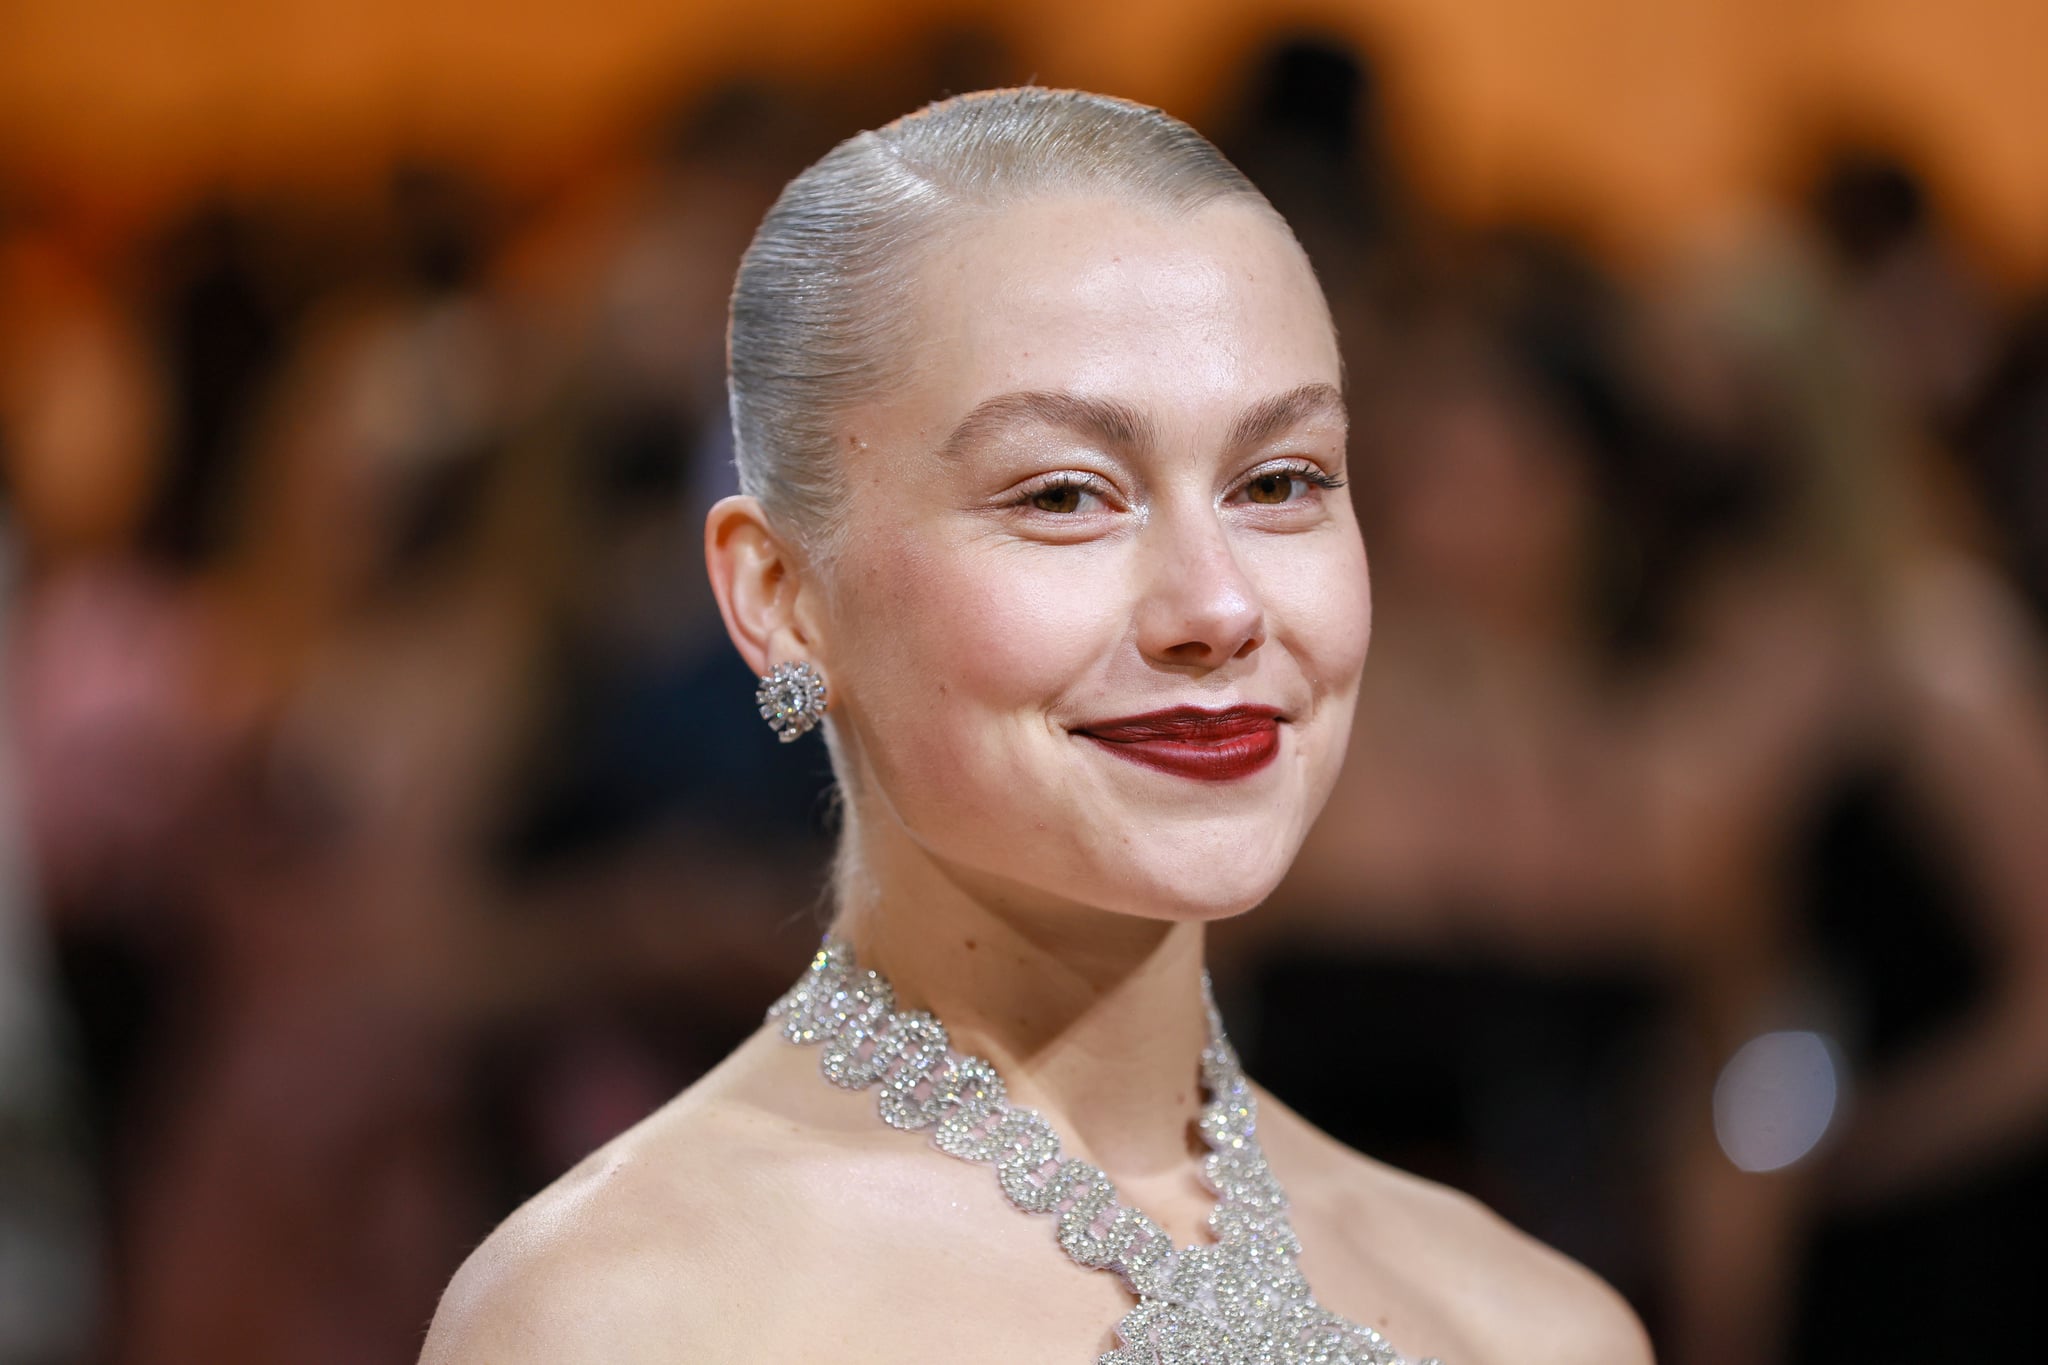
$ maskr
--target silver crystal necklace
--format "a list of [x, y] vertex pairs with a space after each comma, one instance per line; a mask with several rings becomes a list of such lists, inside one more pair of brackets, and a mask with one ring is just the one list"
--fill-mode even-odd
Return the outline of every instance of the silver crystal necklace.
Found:
[[1101, 1355], [1096, 1365], [1408, 1365], [1380, 1333], [1320, 1307], [1295, 1263], [1301, 1247], [1289, 1221], [1287, 1199], [1257, 1143], [1257, 1104], [1224, 1032], [1206, 971], [1202, 982], [1210, 1036], [1200, 1061], [1206, 1100], [1198, 1126], [1208, 1148], [1201, 1177], [1218, 1198], [1207, 1224], [1217, 1240], [1179, 1248], [1153, 1219], [1121, 1202], [1109, 1177], [1089, 1163], [1061, 1156], [1059, 1137], [1039, 1113], [1007, 1104], [1003, 1082], [988, 1061], [952, 1050], [944, 1027], [925, 1011], [897, 1011], [892, 986], [875, 971], [857, 967], [850, 943], [828, 934], [803, 975], [767, 1012], [791, 1042], [822, 1045], [821, 1070], [834, 1084], [856, 1090], [878, 1085], [880, 1116], [888, 1125], [908, 1131], [930, 1129], [937, 1148], [962, 1160], [993, 1165], [1004, 1194], [1022, 1211], [1056, 1215], [1058, 1243], [1077, 1264], [1115, 1273], [1139, 1301], [1116, 1326], [1119, 1345]]

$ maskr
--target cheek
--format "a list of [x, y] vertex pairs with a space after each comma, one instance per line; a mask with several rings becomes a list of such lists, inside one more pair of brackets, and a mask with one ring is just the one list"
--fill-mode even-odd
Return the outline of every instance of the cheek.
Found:
[[1319, 704], [1328, 698], [1343, 701], [1355, 693], [1370, 639], [1371, 613], [1369, 577], [1362, 544], [1355, 530], [1320, 543], [1281, 542], [1264, 567], [1265, 591], [1271, 634], [1293, 656], [1309, 681]]
[[1054, 737], [1048, 715], [1115, 650], [1123, 619], [1104, 580], [1074, 548], [1012, 545], [933, 549], [931, 539], [906, 537], [866, 561], [844, 598], [834, 652], [865, 739], [868, 763], [886, 781], [946, 784], [953, 800], [972, 795], [957, 788], [982, 774], [1007, 783], [1040, 739]]

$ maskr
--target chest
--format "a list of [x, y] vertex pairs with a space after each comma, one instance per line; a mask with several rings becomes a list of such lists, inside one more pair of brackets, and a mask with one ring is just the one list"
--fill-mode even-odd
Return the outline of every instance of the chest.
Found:
[[[928, 1241], [875, 1243], [861, 1256], [843, 1258], [840, 1273], [793, 1278], [778, 1319], [775, 1357], [813, 1352], [820, 1341], [830, 1342], [833, 1359], [856, 1365], [933, 1361], [957, 1365], [1089, 1365], [1119, 1344], [1115, 1329], [1138, 1302], [1113, 1275], [1075, 1265], [1057, 1247], [1052, 1222], [1009, 1212], [1006, 1223], [958, 1228]], [[1435, 1329], [1417, 1345], [1446, 1335], [1430, 1314], [1398, 1301], [1397, 1279], [1358, 1255], [1342, 1240], [1318, 1237], [1319, 1247], [1304, 1252], [1302, 1266], [1321, 1305], [1386, 1333], [1399, 1347], [1425, 1328]]]
[[966, 1365], [1087, 1365], [1116, 1345], [1114, 1327], [1137, 1302], [1112, 1275], [1074, 1265], [1058, 1248], [1051, 1222], [1011, 1214], [1017, 1226], [979, 1236], [959, 1228], [952, 1236], [917, 1245], [894, 1242], [848, 1261], [839, 1275], [792, 1283], [777, 1333], [791, 1349], [769, 1353], [775, 1358], [802, 1358], [822, 1341], [831, 1343], [830, 1358], [851, 1365], [893, 1365], [927, 1361]]

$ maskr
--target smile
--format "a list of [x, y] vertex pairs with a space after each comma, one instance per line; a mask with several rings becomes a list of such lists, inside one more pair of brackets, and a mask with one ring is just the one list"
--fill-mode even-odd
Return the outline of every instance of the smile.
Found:
[[1214, 711], [1183, 707], [1087, 725], [1073, 731], [1116, 756], [1175, 776], [1204, 781], [1229, 781], [1246, 777], [1266, 767], [1278, 755], [1280, 711], [1266, 706], [1240, 706]]

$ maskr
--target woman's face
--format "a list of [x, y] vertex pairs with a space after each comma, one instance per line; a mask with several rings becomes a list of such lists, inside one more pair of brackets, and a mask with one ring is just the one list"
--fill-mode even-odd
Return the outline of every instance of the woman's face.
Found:
[[1258, 209], [1224, 201], [1186, 218], [1112, 200], [1055, 197], [978, 219], [922, 263], [917, 306], [920, 353], [906, 382], [851, 415], [842, 433], [850, 527], [817, 595], [819, 654], [834, 690], [833, 718], [859, 834], [903, 839], [967, 888], [1017, 904], [1083, 904], [1160, 919], [1236, 914], [1263, 899], [1281, 878], [1330, 789], [1344, 751], [1371, 624], [1366, 559], [1343, 479], [1346, 431], [1337, 348], [1317, 282], [1288, 234]]

